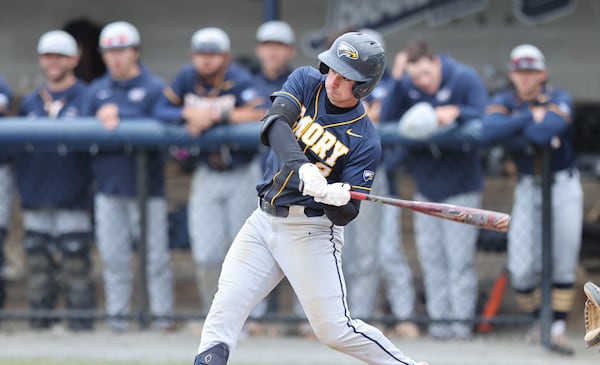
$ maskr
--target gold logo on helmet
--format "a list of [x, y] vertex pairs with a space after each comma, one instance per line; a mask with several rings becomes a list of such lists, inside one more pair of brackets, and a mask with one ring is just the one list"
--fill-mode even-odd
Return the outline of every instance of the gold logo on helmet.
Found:
[[358, 58], [358, 53], [356, 49], [353, 46], [346, 42], [342, 41], [339, 45], [337, 49], [337, 56], [341, 58], [341, 57], [345, 57], [349, 58], [353, 60], [357, 60]]

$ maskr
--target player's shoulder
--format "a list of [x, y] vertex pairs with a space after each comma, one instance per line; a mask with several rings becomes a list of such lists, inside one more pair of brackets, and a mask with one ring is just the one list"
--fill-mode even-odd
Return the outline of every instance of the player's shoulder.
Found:
[[496, 104], [497, 105], [502, 105], [506, 106], [516, 104], [516, 95], [514, 89], [510, 88], [511, 89], [507, 89], [501, 90], [493, 94], [490, 99], [488, 104], [492, 105]]
[[242, 81], [249, 81], [253, 79], [253, 76], [249, 69], [236, 62], [229, 63], [227, 70], [227, 74], [226, 78], [230, 79], [230, 78]]
[[554, 99], [571, 99], [571, 94], [567, 90], [560, 88], [556, 87], [553, 85], [548, 85], [546, 88], [546, 92], [550, 94], [550, 96]]
[[97, 90], [109, 87], [111, 83], [110, 73], [107, 70], [105, 73], [92, 81], [88, 84], [88, 90]]
[[310, 93], [310, 90], [314, 90], [318, 88], [323, 82], [325, 78], [325, 75], [321, 74], [318, 70], [313, 67], [307, 66], [299, 67], [292, 71], [287, 80], [286, 84], [297, 90], [304, 90], [304, 92]]

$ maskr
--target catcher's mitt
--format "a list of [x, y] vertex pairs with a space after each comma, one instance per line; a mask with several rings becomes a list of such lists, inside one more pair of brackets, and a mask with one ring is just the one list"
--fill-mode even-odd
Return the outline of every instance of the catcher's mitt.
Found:
[[591, 282], [586, 282], [584, 286], [584, 291], [587, 297], [584, 313], [586, 333], [584, 339], [589, 348], [600, 344], [600, 287], [599, 287]]

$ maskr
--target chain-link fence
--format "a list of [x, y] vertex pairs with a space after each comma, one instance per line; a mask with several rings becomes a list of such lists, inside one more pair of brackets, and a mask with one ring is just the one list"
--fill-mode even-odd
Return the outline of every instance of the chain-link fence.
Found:
[[[257, 206], [254, 185], [260, 175], [261, 151], [256, 149], [258, 125], [250, 125], [236, 131], [224, 125], [196, 140], [186, 135], [184, 130], [155, 123], [125, 123], [114, 132], [106, 131], [93, 122], [82, 122], [75, 132], [54, 121], [49, 128], [34, 129], [38, 123], [12, 118], [1, 125], [3, 151], [10, 156], [0, 170], [0, 187], [3, 197], [0, 220], [5, 256], [3, 266], [6, 296], [0, 318], [26, 320], [34, 327], [46, 327], [66, 317], [73, 329], [91, 328], [94, 319], [108, 322], [116, 329], [124, 329], [128, 322], [167, 327], [175, 320], [202, 319], [216, 287], [219, 265], [230, 242], [248, 214]], [[446, 148], [434, 145], [399, 149], [393, 138], [384, 139], [385, 157], [372, 193], [413, 200], [427, 200], [514, 213], [536, 220], [526, 225], [514, 220], [509, 235], [430, 217], [423, 214], [363, 201], [360, 216], [346, 228], [344, 262], [349, 304], [355, 315], [389, 327], [408, 322], [441, 338], [449, 328], [467, 335], [472, 330], [486, 333], [498, 325], [530, 325], [534, 319], [527, 313], [554, 306], [547, 293], [551, 288], [547, 243], [558, 231], [551, 231], [549, 202], [557, 197], [546, 194], [559, 180], [573, 177], [577, 170], [531, 177], [531, 182], [518, 177], [503, 146]], [[303, 320], [290, 288], [284, 281], [251, 317], [258, 320], [294, 323]], [[515, 273], [532, 268], [545, 291], [513, 290], [508, 269]], [[218, 168], [211, 159], [226, 158], [247, 155], [238, 169]], [[584, 189], [598, 190], [596, 178], [583, 176]], [[192, 249], [194, 240], [202, 241], [201, 249]], [[45, 161], [40, 154], [51, 156]]]

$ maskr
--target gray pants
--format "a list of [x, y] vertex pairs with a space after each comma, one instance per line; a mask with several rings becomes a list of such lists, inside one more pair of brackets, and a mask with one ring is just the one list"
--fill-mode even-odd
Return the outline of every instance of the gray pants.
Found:
[[54, 237], [70, 233], [77, 233], [92, 232], [91, 221], [88, 211], [82, 210], [54, 209], [37, 209], [35, 210], [24, 210], [23, 215], [23, 226], [26, 231], [31, 231], [48, 235]]
[[[95, 216], [97, 241], [103, 265], [103, 271], [106, 299], [106, 308], [109, 315], [123, 315], [129, 313], [132, 290], [133, 273], [131, 268], [132, 250], [132, 243], [140, 237], [139, 214], [137, 203], [134, 199], [97, 194], [95, 198]], [[147, 266], [148, 288], [151, 314], [159, 316], [172, 314], [173, 309], [173, 287], [168, 248], [167, 209], [166, 200], [162, 197], [154, 197], [147, 200]], [[115, 320], [108, 322], [117, 329], [125, 329], [127, 322]], [[157, 321], [154, 325], [159, 326], [167, 325], [167, 321]]]
[[[345, 227], [344, 259], [343, 265], [347, 283], [348, 297], [348, 305], [354, 317], [358, 318], [367, 319], [372, 317], [378, 300], [378, 295], [381, 284], [385, 284], [386, 296], [393, 315], [400, 320], [409, 318], [414, 315], [415, 295], [412, 273], [403, 252], [400, 222], [400, 208], [365, 201], [361, 204], [360, 213], [357, 218]], [[387, 179], [383, 176], [378, 176], [375, 180], [372, 189], [373, 194], [382, 195], [387, 195], [389, 191]]]
[[[465, 322], [474, 319], [478, 289], [478, 281], [475, 265], [476, 243], [478, 235], [478, 227], [442, 219], [416, 212], [414, 212], [415, 237], [421, 268], [423, 272], [426, 297], [426, 306], [429, 317], [434, 321], [429, 327], [429, 332], [432, 336], [441, 338], [456, 337], [467, 337], [471, 335], [472, 323]], [[478, 208], [481, 204], [481, 192], [472, 192], [451, 197], [442, 201], [442, 203]], [[424, 196], [417, 193], [414, 200], [427, 201]], [[446, 322], [436, 323], [435, 320], [458, 320], [450, 323]]]
[[[521, 178], [515, 189], [511, 226], [508, 235], [508, 267], [511, 274], [512, 285], [517, 289], [525, 290], [536, 287], [539, 283], [541, 271], [541, 201], [542, 197], [540, 185], [536, 183], [532, 175]], [[553, 226], [552, 239], [553, 268], [552, 279], [553, 283], [570, 284], [575, 282], [576, 268], [578, 263], [583, 217], [583, 194], [578, 171], [562, 171], [554, 174], [554, 181], [551, 192], [552, 196], [552, 222]]]
[[191, 184], [188, 221], [189, 231], [193, 258], [196, 265], [198, 288], [202, 305], [201, 310], [207, 313], [213, 297], [217, 290], [217, 284], [221, 266], [228, 248], [247, 218], [256, 207], [257, 201], [255, 182], [259, 181], [261, 174], [260, 164], [256, 160], [252, 162], [229, 171], [215, 171], [203, 165], [198, 167], [194, 172]]
[[[11, 220], [12, 212], [12, 207], [14, 195], [14, 189], [13, 176], [12, 171], [10, 165], [6, 164], [0, 166], [0, 228], [8, 228]], [[1, 242], [0, 245], [1, 248]]]

